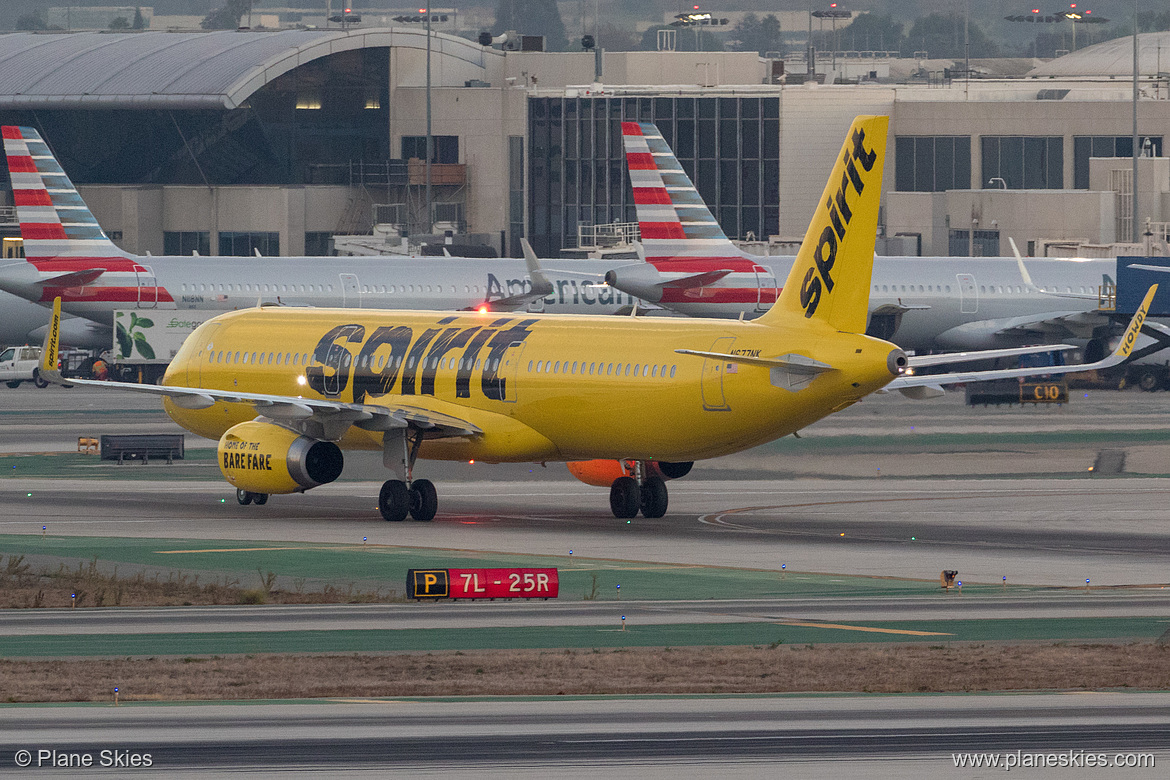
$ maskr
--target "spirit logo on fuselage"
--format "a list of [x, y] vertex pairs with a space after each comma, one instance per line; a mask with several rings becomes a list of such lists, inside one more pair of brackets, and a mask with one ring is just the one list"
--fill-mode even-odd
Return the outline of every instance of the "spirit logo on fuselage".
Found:
[[864, 130], [858, 129], [852, 135], [853, 146], [852, 151], [846, 153], [842, 161], [845, 167], [840, 184], [835, 194], [825, 202], [830, 222], [822, 231], [813, 254], [814, 267], [809, 268], [801, 285], [800, 299], [806, 318], [812, 318], [822, 297], [822, 286], [825, 294], [832, 293], [834, 282], [831, 273], [836, 259], [839, 242], [843, 242], [853, 213], [848, 203], [847, 193], [851, 187], [859, 197], [864, 190], [865, 182], [854, 161], [867, 173], [873, 169], [877, 155], [875, 151], [864, 149], [865, 135]]
[[[513, 373], [534, 319], [501, 318], [486, 324], [460, 324], [458, 316], [449, 316], [416, 334], [413, 328], [403, 325], [379, 326], [367, 334], [367, 328], [359, 323], [335, 326], [320, 339], [314, 352], [315, 363], [306, 369], [307, 382], [312, 389], [325, 396], [339, 397], [352, 385], [353, 401], [360, 404], [369, 398], [391, 394], [398, 386], [400, 395], [434, 395], [436, 376], [440, 365], [457, 358], [455, 380], [456, 398], [470, 398], [472, 375], [479, 370], [482, 393], [490, 400], [514, 401], [514, 392], [509, 396], [506, 376], [500, 371], [508, 366], [506, 355], [511, 348]], [[355, 356], [350, 346], [361, 345]]]

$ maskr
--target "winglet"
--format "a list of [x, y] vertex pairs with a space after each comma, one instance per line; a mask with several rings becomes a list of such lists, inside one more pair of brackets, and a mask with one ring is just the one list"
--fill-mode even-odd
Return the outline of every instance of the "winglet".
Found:
[[1129, 357], [1135, 345], [1143, 324], [1158, 288], [1158, 284], [1153, 284], [1147, 292], [1141, 304], [1135, 313], [1118, 345], [1115, 349], [1111, 358], [1120, 358], [1119, 362]]
[[520, 242], [523, 250], [529, 276], [532, 283], [532, 295], [538, 297], [544, 297], [554, 292], [554, 287], [545, 275], [540, 266], [538, 258], [526, 238], [521, 238]]
[[1037, 289], [1025, 265], [1021, 254], [1018, 249], [1013, 237], [1009, 236], [1008, 240], [1016, 259], [1018, 268], [1022, 278], [1026, 286], [1031, 289]]
[[60, 375], [58, 370], [61, 309], [61, 297], [54, 298], [51, 321], [46, 332], [41, 354], [41, 364], [39, 368], [40, 377], [50, 380], [60, 379]]

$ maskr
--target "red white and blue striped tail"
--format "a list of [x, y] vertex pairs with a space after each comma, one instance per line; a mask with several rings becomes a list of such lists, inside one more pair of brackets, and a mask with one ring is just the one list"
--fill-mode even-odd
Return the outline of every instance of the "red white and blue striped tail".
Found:
[[623, 140], [643, 246], [647, 261], [660, 261], [672, 258], [742, 258], [746, 255], [729, 240], [655, 125], [651, 123], [622, 122]]
[[52, 259], [85, 261], [87, 267], [96, 259], [129, 258], [106, 235], [37, 131], [27, 127], [2, 126], [1, 130], [15, 204], [26, 256], [31, 261]]

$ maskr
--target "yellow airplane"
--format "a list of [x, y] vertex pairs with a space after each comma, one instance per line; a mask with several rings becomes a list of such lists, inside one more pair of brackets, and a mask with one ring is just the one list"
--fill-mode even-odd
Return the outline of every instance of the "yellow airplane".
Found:
[[[262, 307], [228, 313], [209, 320], [188, 338], [158, 386], [70, 380], [71, 384], [110, 387], [162, 395], [167, 414], [187, 430], [218, 441], [219, 466], [242, 503], [265, 503], [270, 494], [300, 492], [334, 480], [343, 472], [343, 450], [380, 450], [394, 478], [382, 485], [378, 507], [386, 521], [431, 520], [437, 511], [437, 491], [429, 480], [412, 478], [416, 458], [497, 463], [618, 459], [635, 463], [632, 475], [615, 476], [610, 487], [610, 507], [617, 518], [660, 517], [668, 510], [664, 476], [683, 474], [694, 460], [737, 452], [794, 432], [899, 379], [911, 361], [894, 344], [864, 335], [888, 122], [887, 117], [869, 116], [854, 120], [781, 296], [769, 312], [752, 321], [483, 313], [349, 310]], [[43, 377], [62, 382], [56, 370], [60, 301], [56, 301], [44, 352]], [[635, 197], [664, 197], [666, 192], [635, 192]]]

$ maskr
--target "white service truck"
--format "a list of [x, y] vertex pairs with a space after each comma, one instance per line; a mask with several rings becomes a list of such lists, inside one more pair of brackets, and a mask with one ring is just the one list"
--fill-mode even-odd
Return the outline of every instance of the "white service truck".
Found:
[[187, 337], [200, 325], [216, 313], [165, 311], [120, 310], [114, 312], [114, 327], [111, 357], [114, 376], [122, 381], [157, 383]]
[[39, 377], [39, 366], [41, 351], [40, 346], [17, 346], [4, 349], [0, 354], [0, 380], [6, 383], [9, 388], [18, 388], [22, 382], [31, 381], [38, 387], [46, 387], [48, 383]]

